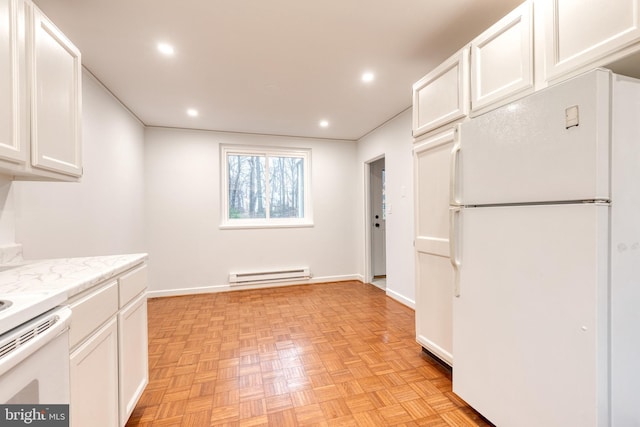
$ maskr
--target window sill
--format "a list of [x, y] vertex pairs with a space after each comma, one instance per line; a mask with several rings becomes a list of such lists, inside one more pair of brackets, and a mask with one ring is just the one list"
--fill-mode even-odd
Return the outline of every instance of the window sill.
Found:
[[309, 228], [314, 226], [313, 221], [295, 222], [268, 222], [270, 223], [262, 222], [252, 222], [234, 223], [236, 222], [227, 222], [220, 224], [219, 229], [266, 229], [289, 228]]

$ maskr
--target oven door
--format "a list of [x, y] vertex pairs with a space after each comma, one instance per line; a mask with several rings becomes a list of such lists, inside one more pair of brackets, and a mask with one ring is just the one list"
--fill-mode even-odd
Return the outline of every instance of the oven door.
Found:
[[68, 307], [53, 310], [4, 334], [0, 339], [0, 404], [69, 404], [69, 361], [68, 324], [71, 313]]

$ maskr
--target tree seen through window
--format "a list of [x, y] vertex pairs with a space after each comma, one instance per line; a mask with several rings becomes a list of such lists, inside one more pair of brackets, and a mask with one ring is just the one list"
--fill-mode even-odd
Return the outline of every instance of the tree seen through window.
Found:
[[302, 218], [305, 216], [304, 207], [304, 163], [304, 157], [285, 155], [269, 155], [241, 154], [227, 153], [228, 184], [228, 219], [235, 219]]

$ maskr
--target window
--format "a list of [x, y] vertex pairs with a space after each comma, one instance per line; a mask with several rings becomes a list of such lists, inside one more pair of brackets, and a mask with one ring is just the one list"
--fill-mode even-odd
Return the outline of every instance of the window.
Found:
[[267, 148], [256, 148], [221, 145], [222, 176], [224, 200], [223, 207], [223, 227], [303, 226], [312, 224], [310, 208], [310, 185], [309, 174], [310, 150]]

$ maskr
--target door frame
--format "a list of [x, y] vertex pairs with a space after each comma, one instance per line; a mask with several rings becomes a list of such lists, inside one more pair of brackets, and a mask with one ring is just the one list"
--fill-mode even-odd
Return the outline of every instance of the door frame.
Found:
[[[372, 285], [374, 275], [373, 274], [372, 249], [372, 232], [371, 227], [372, 221], [371, 208], [372, 210], [371, 195], [371, 164], [381, 159], [385, 159], [386, 160], [385, 153], [382, 153], [364, 162], [364, 196], [365, 200], [364, 207], [364, 219], [365, 235], [364, 244], [365, 248], [364, 253], [365, 257], [364, 262], [364, 275], [365, 283], [371, 283]], [[385, 240], [385, 253], [386, 249], [386, 238]]]

